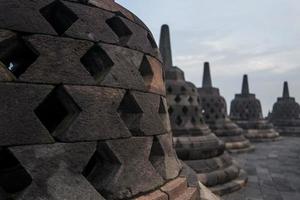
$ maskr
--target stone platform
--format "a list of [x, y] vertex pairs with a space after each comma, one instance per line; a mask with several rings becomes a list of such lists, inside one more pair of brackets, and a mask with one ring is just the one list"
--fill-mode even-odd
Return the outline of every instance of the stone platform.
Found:
[[223, 196], [224, 200], [300, 200], [300, 138], [294, 137], [284, 137], [280, 140], [272, 143], [258, 143], [256, 146], [256, 151], [252, 153], [234, 155], [236, 158], [248, 174], [248, 183], [246, 187], [239, 191], [229, 195]]

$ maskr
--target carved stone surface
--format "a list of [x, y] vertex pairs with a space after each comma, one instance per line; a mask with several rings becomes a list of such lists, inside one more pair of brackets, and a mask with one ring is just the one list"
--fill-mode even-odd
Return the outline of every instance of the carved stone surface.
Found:
[[275, 128], [281, 135], [285, 135], [300, 136], [300, 106], [293, 97], [290, 97], [289, 92], [288, 82], [284, 82], [283, 95], [283, 96], [278, 98], [276, 103], [273, 105], [273, 109], [271, 115], [269, 116], [269, 120], [274, 124]]
[[271, 141], [279, 139], [279, 133], [275, 131], [272, 124], [265, 120], [263, 118], [262, 110], [260, 101], [254, 96], [256, 95], [249, 92], [249, 87], [248, 78], [245, 74], [243, 78], [242, 90], [241, 94], [236, 94], [235, 99], [231, 101], [230, 115], [231, 119], [237, 123], [241, 127], [246, 131], [245, 135], [249, 140], [254, 141]]
[[50, 200], [105, 200], [137, 199], [200, 200], [200, 185], [188, 186], [185, 176], [180, 175], [182, 166], [172, 145], [172, 134], [167, 109], [162, 64], [157, 46], [148, 28], [133, 14], [111, 0], [50, 0], [38, 1], [2, 0], [0, 4], [0, 95], [1, 108], [0, 137], [0, 199], [25, 200], [45, 199]]
[[224, 141], [227, 149], [231, 152], [245, 152], [254, 150], [254, 148], [247, 139], [243, 136], [243, 131], [238, 125], [231, 121], [227, 113], [227, 107], [225, 98], [220, 95], [219, 89], [212, 86], [212, 83], [210, 71], [210, 67], [208, 62], [204, 63], [203, 83], [201, 88], [197, 88], [202, 102], [202, 111], [204, 118], [206, 122], [218, 137]]
[[[177, 67], [168, 65], [172, 63], [170, 43], [169, 27], [167, 25], [163, 25], [161, 31], [160, 46], [165, 67], [165, 74], [167, 95], [167, 99], [169, 107], [168, 111], [170, 115], [171, 125], [173, 134], [173, 138], [176, 151], [179, 158], [196, 172], [198, 179], [205, 185], [213, 189], [215, 193], [223, 194], [221, 190], [228, 192], [233, 192], [227, 186], [231, 183], [240, 178], [239, 176], [242, 170], [235, 165], [231, 157], [225, 153], [225, 144], [219, 139], [214, 134], [205, 123], [201, 111], [201, 104], [197, 89], [193, 84], [185, 80], [183, 71]], [[226, 168], [233, 168], [237, 170], [229, 172], [230, 176], [225, 178]], [[217, 175], [211, 175], [214, 174], [221, 174], [225, 175], [223, 179]], [[236, 185], [235, 189], [239, 189], [241, 185]], [[189, 177], [189, 181], [193, 182], [193, 178]], [[216, 186], [219, 186], [217, 190]]]

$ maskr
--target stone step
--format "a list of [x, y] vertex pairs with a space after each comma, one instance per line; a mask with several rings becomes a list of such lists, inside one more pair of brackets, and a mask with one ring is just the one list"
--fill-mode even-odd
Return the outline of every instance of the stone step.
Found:
[[[173, 200], [200, 200], [200, 195], [197, 188], [195, 187], [189, 187], [185, 192], [178, 197]], [[169, 199], [172, 200], [174, 199]]]
[[212, 187], [216, 185], [221, 185], [231, 181], [235, 179], [239, 176], [240, 172], [240, 168], [233, 162], [227, 167], [221, 168], [217, 170], [215, 170], [209, 173], [197, 174], [198, 180], [199, 180], [205, 185], [208, 187]]
[[162, 187], [161, 188], [162, 191], [168, 194], [170, 200], [174, 200], [175, 199], [187, 191], [187, 182], [186, 178], [183, 178], [181, 177], [171, 181]]
[[226, 150], [230, 153], [238, 154], [242, 153], [246, 153], [255, 151], [255, 146], [253, 145], [248, 146], [250, 147], [239, 149], [228, 149]]
[[227, 183], [220, 185], [215, 186], [213, 187], [209, 187], [210, 190], [214, 193], [221, 196], [226, 194], [231, 193], [240, 189], [246, 185], [247, 181], [247, 175], [245, 171], [241, 169], [239, 177]]
[[133, 199], [134, 200], [168, 200], [168, 195], [165, 193], [159, 190], [157, 190], [149, 194]]

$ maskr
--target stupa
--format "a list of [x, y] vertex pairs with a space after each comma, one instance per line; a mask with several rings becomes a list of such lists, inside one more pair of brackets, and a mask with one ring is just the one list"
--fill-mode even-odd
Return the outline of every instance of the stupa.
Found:
[[169, 112], [175, 147], [178, 157], [184, 161], [191, 168], [196, 171], [198, 178], [203, 184], [207, 186], [215, 193], [221, 195], [237, 190], [243, 186], [247, 177], [243, 170], [236, 165], [229, 154], [224, 152], [225, 148], [224, 142], [217, 138], [205, 123], [201, 111], [201, 102], [195, 85], [185, 80], [184, 72], [180, 68], [173, 66], [171, 49], [170, 34], [168, 25], [163, 25], [161, 29], [160, 45], [160, 49], [165, 66], [165, 75], [167, 95], [167, 102], [169, 107], [168, 112]]
[[249, 91], [248, 75], [244, 75], [243, 78], [242, 89], [241, 94], [236, 94], [234, 99], [231, 103], [230, 115], [231, 119], [237, 123], [241, 127], [245, 130], [245, 136], [251, 141], [257, 142], [262, 141], [271, 141], [279, 139], [279, 134], [274, 129], [273, 125], [263, 118], [262, 109], [260, 101], [256, 98], [255, 94], [251, 94]]
[[218, 88], [213, 87], [212, 82], [210, 71], [210, 66], [208, 62], [204, 62], [204, 67], [202, 87], [197, 89], [201, 98], [202, 104], [202, 113], [206, 122], [216, 135], [225, 142], [226, 148], [229, 152], [239, 153], [253, 151], [254, 148], [248, 139], [244, 138], [243, 131], [235, 122], [231, 121], [227, 113], [227, 107], [225, 98], [221, 96]]
[[283, 96], [278, 98], [276, 103], [273, 106], [273, 110], [269, 116], [269, 120], [274, 124], [275, 128], [282, 136], [286, 135], [293, 136], [300, 136], [300, 106], [296, 101], [294, 97], [290, 97], [289, 91], [288, 82], [284, 82], [283, 92]]
[[204, 190], [196, 183], [193, 187], [187, 179], [192, 176], [192, 170], [182, 166], [177, 157], [173, 146], [165, 95], [162, 66], [158, 49], [150, 31], [135, 15], [111, 0], [46, 0], [40, 1], [22, 0], [1, 0], [0, 5], [0, 98], [1, 105], [0, 140], [0, 199], [27, 200], [45, 199], [50, 200], [120, 200], [124, 199], [147, 200], [199, 200]]

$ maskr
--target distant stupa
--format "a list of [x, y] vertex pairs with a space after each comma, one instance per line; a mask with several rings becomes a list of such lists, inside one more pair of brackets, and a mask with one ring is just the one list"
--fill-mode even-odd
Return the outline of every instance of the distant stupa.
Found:
[[282, 97], [279, 97], [273, 107], [273, 110], [269, 118], [270, 120], [274, 125], [276, 129], [281, 135], [285, 135], [300, 136], [300, 106], [295, 100], [295, 98], [291, 97], [290, 98], [289, 91], [288, 82], [284, 82], [283, 93]]
[[202, 87], [197, 89], [202, 101], [202, 111], [205, 120], [218, 137], [224, 141], [229, 152], [245, 152], [253, 150], [254, 148], [249, 141], [243, 135], [243, 130], [230, 120], [227, 113], [227, 107], [225, 98], [221, 96], [218, 88], [213, 87], [212, 82], [210, 71], [210, 66], [208, 62], [204, 62], [204, 71], [203, 76]]
[[205, 123], [201, 111], [201, 104], [197, 89], [193, 83], [185, 81], [184, 72], [180, 69], [172, 65], [171, 46], [169, 28], [167, 25], [163, 25], [161, 30], [160, 49], [164, 61], [166, 82], [168, 109], [170, 117], [175, 147], [178, 157], [184, 161], [189, 166], [196, 171], [199, 180], [217, 194], [224, 194], [239, 189], [245, 183], [246, 175], [237, 165], [235, 165], [230, 155], [224, 152], [225, 148], [224, 144], [209, 128]]
[[230, 115], [231, 119], [237, 123], [241, 127], [245, 130], [245, 136], [252, 141], [271, 141], [279, 139], [279, 133], [274, 130], [273, 125], [263, 118], [262, 109], [260, 101], [256, 98], [255, 94], [251, 94], [249, 91], [248, 75], [244, 75], [243, 78], [242, 89], [241, 94], [236, 94], [234, 99], [231, 103]]

